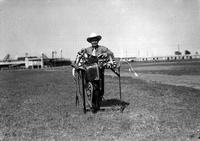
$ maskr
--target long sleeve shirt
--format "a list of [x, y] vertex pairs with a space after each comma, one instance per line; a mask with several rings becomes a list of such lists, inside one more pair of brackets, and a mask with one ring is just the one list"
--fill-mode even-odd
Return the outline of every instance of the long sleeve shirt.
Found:
[[81, 50], [81, 53], [83, 51], [88, 54], [95, 56], [97, 56], [103, 53], [107, 53], [107, 56], [110, 57], [114, 58], [113, 52], [111, 51], [106, 47], [99, 45], [97, 45], [99, 46], [95, 48], [91, 46], [87, 48]]
[[111, 51], [106, 47], [99, 45], [97, 45], [99, 46], [95, 48], [91, 46], [80, 50], [77, 55], [74, 63], [77, 64], [79, 63], [80, 59], [80, 54], [84, 53], [94, 56], [98, 56], [104, 53], [105, 53], [107, 54], [107, 58], [112, 58], [112, 61], [114, 59], [114, 55], [112, 51]]

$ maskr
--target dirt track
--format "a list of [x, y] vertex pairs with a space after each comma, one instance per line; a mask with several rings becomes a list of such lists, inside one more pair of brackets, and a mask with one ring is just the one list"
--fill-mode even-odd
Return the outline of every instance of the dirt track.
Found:
[[[198, 89], [200, 90], [200, 75], [181, 75], [177, 76], [173, 75], [159, 74], [143, 73], [139, 73], [137, 78], [133, 73], [121, 73], [121, 76], [130, 77], [134, 78], [135, 79], [141, 79], [147, 81], [156, 81], [158, 83], [167, 84], [177, 86], [182, 86]], [[113, 74], [109, 72], [109, 73], [106, 74], [108, 75], [114, 76]]]
[[144, 80], [153, 81], [157, 81], [158, 83], [167, 84], [178, 86], [184, 86], [193, 88], [198, 89], [200, 90], [200, 75], [184, 75], [178, 76], [170, 75], [154, 74], [140, 74], [141, 77], [140, 78]]
[[[145, 63], [134, 63], [132, 64], [136, 72], [138, 72], [139, 76], [140, 77], [136, 77], [133, 72], [128, 72], [128, 70], [127, 66], [123, 66], [122, 64], [122, 71], [121, 76], [131, 77], [135, 79], [141, 79], [147, 81], [155, 81], [158, 83], [167, 84], [177, 86], [183, 86], [198, 89], [200, 89], [200, 62], [198, 61], [191, 62], [187, 61], [188, 62], [171, 62]], [[112, 75], [113, 77], [113, 73], [109, 71], [108, 70], [107, 75]]]

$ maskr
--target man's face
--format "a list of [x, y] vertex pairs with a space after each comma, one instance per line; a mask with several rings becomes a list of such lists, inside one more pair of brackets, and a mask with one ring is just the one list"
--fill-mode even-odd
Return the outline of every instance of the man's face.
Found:
[[94, 47], [98, 46], [98, 42], [100, 42], [95, 38], [93, 39], [92, 39], [90, 43], [91, 43], [93, 47]]

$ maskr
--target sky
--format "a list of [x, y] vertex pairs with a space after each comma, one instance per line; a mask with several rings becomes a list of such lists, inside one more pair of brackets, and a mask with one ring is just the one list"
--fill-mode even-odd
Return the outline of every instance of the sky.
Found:
[[57, 57], [61, 57], [61, 49], [62, 51], [62, 56], [66, 58], [74, 59], [78, 51], [83, 48], [91, 46], [86, 40], [90, 33], [94, 32], [102, 36], [102, 40], [98, 43], [107, 47], [114, 52], [116, 57], [142, 57], [159, 56], [174, 55], [174, 52], [179, 48], [181, 52], [188, 50], [193, 54], [197, 51], [200, 53], [200, 0], [0, 0], [0, 59], [9, 53], [14, 58], [25, 55], [26, 52], [31, 56], [39, 56], [43, 53], [50, 57], [52, 51], [57, 51]]

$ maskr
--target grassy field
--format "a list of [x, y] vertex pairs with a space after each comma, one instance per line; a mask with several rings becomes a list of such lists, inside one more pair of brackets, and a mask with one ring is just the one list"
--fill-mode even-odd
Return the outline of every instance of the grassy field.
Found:
[[[200, 90], [188, 87], [163, 84], [155, 81], [148, 81], [135, 77], [131, 78], [126, 76], [122, 77], [122, 98], [123, 102], [128, 104], [122, 113], [118, 108], [119, 98], [118, 81], [116, 77], [106, 76], [105, 100], [103, 103], [104, 108], [95, 114], [88, 112], [83, 115], [82, 106], [75, 107], [75, 85], [71, 73], [71, 68], [67, 67], [63, 69], [52, 70], [40, 70], [4, 71], [0, 72], [0, 140], [23, 140], [28, 141], [36, 140], [41, 141], [45, 140], [52, 141], [79, 140], [83, 141], [88, 140], [113, 140], [122, 141], [126, 140], [143, 141], [189, 141], [198, 140], [200, 136], [200, 94]], [[184, 73], [188, 75], [199, 75], [195, 68], [200, 66], [196, 64], [185, 64], [180, 66], [180, 64], [171, 64], [172, 70], [164, 73], [176, 76], [181, 75], [181, 69], [187, 68], [187, 65], [191, 65], [189, 73]], [[154, 70], [163, 75], [163, 69], [164, 65], [158, 65], [154, 66], [150, 65], [143, 66], [135, 65], [140, 74], [154, 74]], [[122, 73], [127, 73], [127, 66], [122, 66]], [[170, 71], [174, 71], [173, 75]]]

